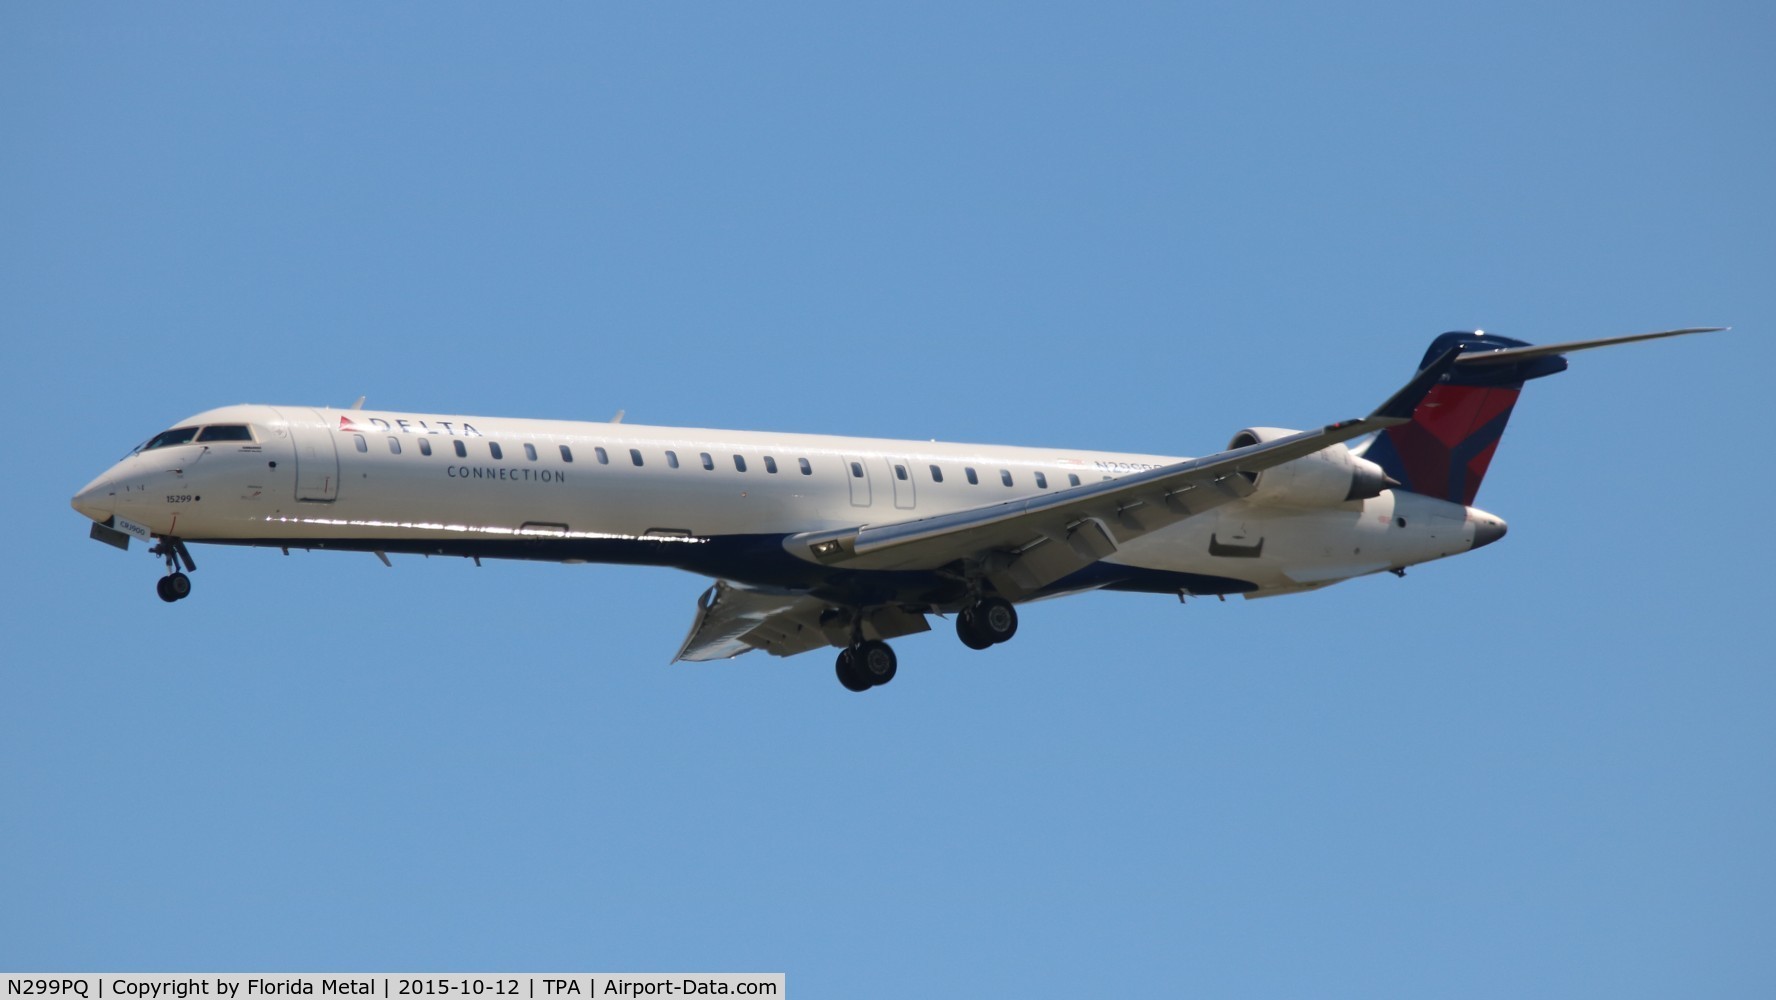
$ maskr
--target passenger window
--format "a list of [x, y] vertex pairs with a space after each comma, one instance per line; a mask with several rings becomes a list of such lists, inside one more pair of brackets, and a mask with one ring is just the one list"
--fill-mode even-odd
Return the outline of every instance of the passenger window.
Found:
[[393, 436], [387, 437], [390, 453], [398, 455], [401, 454], [401, 445], [399, 439]]
[[1001, 469], [1001, 479], [1004, 486], [1009, 487], [1013, 486], [1013, 479], [1011, 473], [1007, 470]]
[[456, 456], [460, 458], [466, 458], [467, 453], [465, 443], [459, 439], [452, 442]]
[[864, 472], [861, 463], [854, 461], [850, 463], [851, 474], [855, 478], [864, 478]]
[[361, 453], [367, 453], [367, 441], [363, 435], [353, 435], [355, 443], [356, 450]]
[[897, 463], [894, 468], [898, 480], [905, 481], [908, 479], [908, 473], [905, 466]]
[[943, 483], [943, 474], [940, 466], [933, 464], [929, 466], [929, 469], [933, 483]]
[[1034, 474], [1035, 483], [1039, 489], [1048, 489], [1048, 483], [1044, 472], [1037, 470]]
[[643, 466], [643, 458], [641, 452], [637, 449], [631, 448], [629, 452], [634, 466], [639, 467]]
[[571, 451], [568, 445], [560, 445], [559, 449], [561, 457], [564, 463], [572, 463], [573, 459]]
[[746, 463], [743, 455], [735, 454], [733, 458], [736, 470], [743, 473], [746, 471]]
[[605, 448], [598, 445], [595, 449], [595, 453], [598, 463], [602, 465], [609, 465], [609, 460], [608, 454]]
[[679, 468], [679, 459], [674, 450], [666, 450], [665, 455], [668, 466], [674, 469]]
[[248, 427], [244, 425], [217, 425], [204, 427], [196, 439], [200, 443], [216, 441], [252, 441], [253, 437]]
[[432, 448], [429, 441], [424, 438], [420, 438], [417, 443], [421, 454], [428, 457], [432, 455]]
[[496, 460], [503, 460], [503, 452], [501, 446], [496, 442], [489, 442], [489, 449], [492, 458]]
[[538, 454], [533, 444], [529, 443], [524, 443], [523, 448], [527, 459], [535, 462], [538, 458]]
[[139, 450], [145, 451], [172, 445], [191, 443], [199, 428], [192, 427], [170, 429], [157, 435]]
[[806, 476], [812, 474], [811, 463], [804, 457], [798, 459], [798, 461], [801, 473]]
[[976, 471], [973, 467], [965, 467], [965, 475], [967, 480], [970, 485], [978, 485], [979, 481]]
[[774, 457], [769, 456], [765, 456], [763, 461], [767, 474], [776, 474], [778, 470]]
[[700, 455], [701, 466], [706, 470], [711, 471], [714, 469], [714, 463], [711, 454], [703, 451]]
[[1070, 486], [1076, 487], [1081, 485], [1080, 477], [1077, 474], [1069, 473], [1068, 478]]

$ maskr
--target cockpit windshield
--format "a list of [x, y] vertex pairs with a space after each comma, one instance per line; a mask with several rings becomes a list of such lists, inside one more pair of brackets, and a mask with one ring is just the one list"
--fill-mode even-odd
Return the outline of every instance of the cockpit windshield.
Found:
[[189, 443], [193, 441], [198, 431], [197, 426], [171, 429], [163, 432], [150, 439], [138, 448], [137, 451], [148, 451], [168, 446]]
[[234, 441], [253, 441], [253, 437], [247, 425], [211, 425], [203, 428], [197, 438], [197, 442]]
[[236, 441], [251, 442], [255, 440], [250, 426], [242, 424], [216, 425], [179, 427], [162, 432], [132, 450], [131, 455], [170, 446], [192, 443], [227, 442]]

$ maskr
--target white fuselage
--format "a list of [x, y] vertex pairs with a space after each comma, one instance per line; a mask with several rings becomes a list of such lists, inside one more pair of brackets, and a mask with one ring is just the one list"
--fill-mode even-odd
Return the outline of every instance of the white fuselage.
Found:
[[[796, 586], [820, 568], [783, 550], [781, 539], [792, 534], [922, 518], [1052, 491], [1181, 461], [1170, 456], [580, 422], [243, 405], [207, 411], [182, 422], [192, 440], [140, 448], [88, 485], [73, 501], [84, 514], [129, 532], [202, 542], [535, 559], [656, 563], [762, 586]], [[1480, 511], [1417, 494], [1390, 489], [1373, 498], [1308, 508], [1266, 502], [1262, 496], [1237, 501], [1134, 540], [1085, 575], [1059, 583], [1050, 593], [1100, 586], [1161, 592], [1270, 594], [1291, 592], [1464, 552], [1503, 532], [1502, 521]]]

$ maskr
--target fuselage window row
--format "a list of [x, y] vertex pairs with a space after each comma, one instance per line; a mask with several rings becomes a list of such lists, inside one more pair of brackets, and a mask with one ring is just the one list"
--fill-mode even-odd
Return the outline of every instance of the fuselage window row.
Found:
[[[234, 426], [218, 426], [214, 428], [183, 429], [177, 433], [184, 441], [173, 442], [157, 439], [151, 443], [153, 447], [163, 447], [170, 443], [190, 443], [193, 438], [206, 439], [210, 430], [218, 431], [217, 440], [253, 440], [250, 430], [243, 439]], [[891, 465], [896, 480], [909, 482], [912, 478], [909, 466], [894, 461]], [[1051, 489], [1046, 472], [1035, 469], [1032, 474], [1035, 487], [1044, 490]], [[668, 468], [679, 469], [681, 465], [677, 451], [669, 449], [662, 452]], [[852, 460], [846, 464], [853, 478], [866, 478], [864, 463]], [[932, 483], [940, 484], [945, 482], [943, 468], [937, 464], [928, 464]], [[761, 458], [766, 473], [776, 475], [779, 471], [776, 457], [767, 455]], [[487, 441], [490, 457], [495, 460], [504, 460], [503, 448], [497, 441]], [[698, 452], [699, 462], [707, 472], [715, 469], [714, 457], [707, 452]], [[641, 448], [629, 448], [629, 454], [634, 467], [646, 467]], [[539, 451], [533, 443], [524, 443], [522, 447], [528, 461], [540, 461]], [[799, 457], [795, 460], [802, 475], [813, 476], [813, 469], [809, 458]], [[976, 467], [964, 466], [965, 478], [970, 485], [979, 485], [980, 479]], [[610, 465], [609, 453], [604, 446], [594, 446], [594, 453], [599, 464]], [[999, 476], [1003, 485], [1009, 488], [1016, 487], [1011, 469], [999, 469]], [[737, 473], [748, 472], [747, 458], [736, 452], [732, 456]], [[353, 434], [354, 447], [361, 453], [369, 452], [365, 435]], [[398, 436], [388, 436], [390, 454], [401, 455], [403, 450]], [[563, 463], [571, 463], [575, 460], [570, 446], [562, 444], [558, 448]], [[430, 457], [433, 453], [430, 441], [422, 438], [417, 441], [418, 453]], [[467, 449], [463, 440], [452, 440], [452, 447], [457, 457], [467, 458]], [[1067, 473], [1069, 487], [1081, 486], [1080, 475]], [[162, 438], [172, 437], [175, 432], [167, 432]]]

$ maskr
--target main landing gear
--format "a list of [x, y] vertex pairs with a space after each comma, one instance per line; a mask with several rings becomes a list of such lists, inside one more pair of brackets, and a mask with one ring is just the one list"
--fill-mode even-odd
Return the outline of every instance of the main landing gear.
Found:
[[[854, 631], [851, 645], [838, 654], [835, 669], [838, 680], [848, 691], [863, 692], [893, 680], [897, 670], [897, 657], [888, 644], [880, 640], [866, 640]], [[1003, 598], [989, 595], [963, 610], [957, 618], [957, 632], [963, 643], [973, 649], [980, 650], [1010, 640], [1018, 629], [1018, 616], [1012, 604]]]
[[191, 579], [179, 568], [182, 562], [185, 571], [195, 572], [195, 564], [186, 546], [179, 538], [165, 537], [149, 550], [151, 554], [163, 556], [168, 573], [156, 583], [157, 594], [164, 602], [172, 603], [183, 599], [191, 593]]
[[971, 649], [982, 650], [996, 644], [1006, 642], [1016, 634], [1018, 623], [1017, 613], [1010, 602], [998, 597], [986, 597], [960, 613], [956, 621], [957, 634], [961, 641]]
[[850, 691], [862, 692], [887, 683], [893, 679], [897, 670], [897, 657], [889, 645], [881, 640], [861, 640], [839, 653], [836, 664], [836, 674], [841, 684]]

